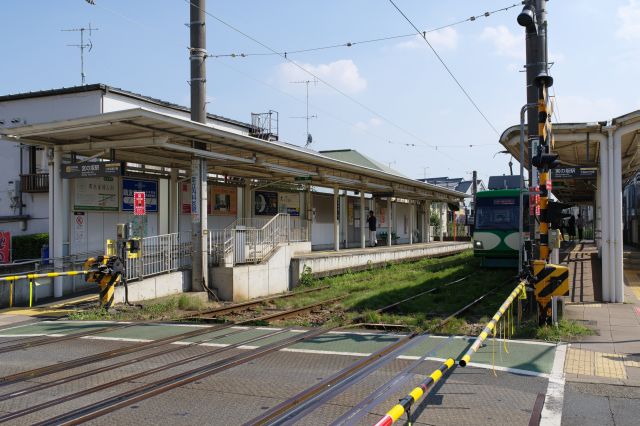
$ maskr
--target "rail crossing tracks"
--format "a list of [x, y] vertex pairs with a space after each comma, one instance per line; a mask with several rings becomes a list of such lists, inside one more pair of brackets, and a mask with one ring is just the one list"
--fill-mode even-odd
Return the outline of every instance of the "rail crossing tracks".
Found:
[[[243, 339], [242, 334], [248, 330], [235, 327], [257, 321], [270, 322], [312, 310], [320, 306], [339, 302], [343, 297], [337, 297], [287, 311], [273, 313], [246, 320], [204, 327], [181, 334], [140, 343], [31, 370], [0, 377], [0, 402], [23, 396], [140, 362], [231, 336], [240, 337], [239, 341], [189, 356], [185, 358], [99, 384], [90, 388], [44, 401], [0, 416], [0, 423], [23, 418], [24, 416], [138, 379], [201, 361], [201, 365], [138, 386], [127, 391], [49, 418], [43, 415], [42, 425], [79, 424], [105, 415], [135, 403], [252, 361], [294, 345], [346, 327], [322, 327], [300, 331], [288, 337], [292, 327], [278, 329]], [[426, 338], [427, 333], [410, 333], [374, 353], [364, 357], [349, 366], [249, 421], [246, 425], [293, 424], [323, 404], [362, 380]], [[430, 355], [426, 354], [406, 368], [385, 385], [380, 387], [337, 420], [333, 424], [352, 424], [411, 377], [416, 368]], [[132, 358], [68, 375], [45, 382], [32, 383], [17, 390], [8, 390], [10, 385], [130, 354], [136, 355]], [[272, 297], [201, 313], [208, 318], [250, 308]], [[382, 312], [396, 307], [400, 304], [444, 287], [464, 282], [467, 276], [386, 306], [377, 311]], [[441, 325], [478, 303], [499, 286], [466, 304], [442, 321]], [[0, 349], [9, 352], [46, 344], [41, 340], [8, 346]], [[64, 340], [92, 335], [119, 327], [110, 326], [102, 329], [65, 336]], [[244, 350], [238, 353], [231, 350], [266, 340], [263, 345]], [[60, 342], [62, 338], [48, 338], [49, 342]], [[450, 337], [439, 344], [438, 348], [450, 341]], [[118, 328], [130, 327], [134, 324], [124, 324]], [[169, 345], [178, 341], [185, 344]], [[203, 339], [184, 341], [198, 337]], [[158, 351], [146, 353], [154, 348]]]

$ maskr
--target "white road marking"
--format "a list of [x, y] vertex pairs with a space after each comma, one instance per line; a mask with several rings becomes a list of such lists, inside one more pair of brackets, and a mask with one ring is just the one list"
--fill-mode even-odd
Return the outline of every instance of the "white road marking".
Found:
[[552, 369], [549, 379], [547, 391], [541, 417], [540, 426], [560, 426], [561, 424], [564, 395], [565, 378], [564, 371], [564, 367], [567, 349], [568, 344], [558, 344], [557, 346]]
[[68, 335], [66, 334], [55, 334], [39, 333], [35, 333], [33, 334], [0, 334], [0, 337], [38, 337], [42, 336], [51, 337], [63, 337]]
[[112, 337], [104, 336], [96, 336], [90, 335], [92, 336], [86, 336], [80, 337], [81, 339], [96, 340], [116, 341], [131, 342], [150, 342], [154, 341], [149, 339], [127, 338]]
[[370, 353], [348, 352], [329, 351], [323, 350], [298, 349], [292, 348], [284, 348], [279, 351], [286, 352], [311, 354], [333, 355], [354, 356], [365, 357], [371, 355]]
[[[509, 367], [499, 366], [497, 365], [493, 366], [489, 364], [471, 362], [466, 365], [469, 367], [474, 367], [484, 369], [494, 369], [500, 371], [507, 372], [515, 374], [531, 376], [538, 377], [549, 378], [549, 374], [545, 373]], [[396, 358], [407, 360], [417, 360], [423, 358], [419, 356], [401, 355]], [[431, 357], [426, 357], [425, 360], [435, 361], [439, 361], [443, 362], [447, 360], [445, 358]]]

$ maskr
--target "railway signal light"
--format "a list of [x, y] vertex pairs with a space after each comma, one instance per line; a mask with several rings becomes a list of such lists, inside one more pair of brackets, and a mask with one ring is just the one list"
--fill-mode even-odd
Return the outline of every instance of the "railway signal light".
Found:
[[571, 205], [553, 201], [549, 201], [546, 209], [542, 212], [540, 219], [541, 221], [550, 223], [552, 229], [560, 229], [562, 224], [563, 219], [571, 216], [571, 214], [562, 213], [562, 211], [566, 209], [571, 207]]
[[547, 171], [554, 168], [561, 164], [558, 160], [558, 154], [554, 153], [545, 153], [539, 152], [536, 156], [532, 158], [532, 163], [535, 167], [539, 169], [543, 169], [546, 167]]

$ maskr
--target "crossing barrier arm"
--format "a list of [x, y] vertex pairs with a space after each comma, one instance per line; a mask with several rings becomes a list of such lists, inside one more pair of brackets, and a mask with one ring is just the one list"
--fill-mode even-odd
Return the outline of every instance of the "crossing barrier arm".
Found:
[[410, 393], [400, 400], [400, 402], [388, 411], [374, 426], [389, 426], [394, 423], [406, 412], [409, 418], [409, 424], [412, 424], [411, 419], [410, 412], [412, 405], [428, 392], [432, 386], [436, 384], [443, 376], [455, 363], [453, 359], [449, 358], [425, 380], [416, 387]]
[[473, 344], [461, 359], [460, 358], [459, 364], [461, 367], [465, 367], [482, 343], [495, 328], [502, 316], [513, 302], [520, 294], [525, 292], [525, 281], [521, 281], [515, 289], [514, 289], [494, 315], [491, 320], [485, 327]]

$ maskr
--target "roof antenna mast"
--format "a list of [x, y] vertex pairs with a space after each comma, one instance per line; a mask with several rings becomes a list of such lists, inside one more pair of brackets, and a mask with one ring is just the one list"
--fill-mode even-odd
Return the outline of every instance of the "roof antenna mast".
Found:
[[313, 118], [317, 118], [317, 115], [309, 116], [309, 84], [312, 83], [316, 86], [318, 81], [314, 76], [314, 80], [309, 80], [293, 81], [289, 83], [296, 84], [306, 84], [306, 116], [296, 116], [290, 118], [301, 118], [306, 120], [306, 135], [307, 135], [306, 139], [305, 148], [309, 146], [312, 142], [312, 137], [309, 131], [309, 120]]
[[[81, 67], [81, 84], [85, 86], [85, 78], [86, 76], [84, 70], [84, 52], [87, 48], [89, 53], [92, 49], [93, 45], [91, 39], [92, 31], [96, 31], [100, 29], [96, 28], [92, 28], [90, 22], [87, 28], [81, 27], [82, 28], [63, 29], [60, 31], [67, 32], [80, 32], [80, 44], [69, 44], [66, 46], [74, 47], [78, 47], [80, 51]], [[88, 40], [86, 44], [84, 40], [84, 35], [85, 31], [88, 32]]]

